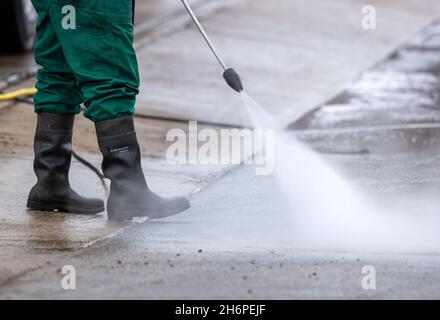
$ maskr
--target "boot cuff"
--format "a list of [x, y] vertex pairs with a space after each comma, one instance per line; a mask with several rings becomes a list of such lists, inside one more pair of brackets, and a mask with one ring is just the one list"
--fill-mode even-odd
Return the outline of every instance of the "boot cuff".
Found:
[[108, 120], [95, 123], [96, 131], [98, 138], [102, 138], [122, 135], [134, 132], [135, 130], [132, 116], [128, 116], [130, 117], [125, 117], [116, 119]]
[[38, 116], [37, 128], [40, 130], [61, 131], [71, 131], [73, 128], [75, 116], [74, 114], [66, 114], [44, 113], [39, 113]]

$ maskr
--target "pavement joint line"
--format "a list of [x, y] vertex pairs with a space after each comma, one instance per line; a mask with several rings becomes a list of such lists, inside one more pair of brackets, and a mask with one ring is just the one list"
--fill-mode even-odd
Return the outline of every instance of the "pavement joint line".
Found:
[[432, 129], [440, 129], [440, 123], [408, 123], [406, 124], [399, 124], [377, 125], [366, 126], [352, 127], [342, 127], [326, 128], [304, 129], [294, 129], [286, 130], [289, 132], [300, 134], [322, 134], [336, 132], [344, 133], [359, 132], [383, 131], [402, 130]]
[[[146, 32], [150, 32], [155, 29], [160, 27], [165, 24], [171, 19], [174, 19], [183, 16], [188, 17], [187, 21], [190, 21], [186, 11], [185, 11], [183, 5], [181, 8], [166, 15], [156, 18], [147, 20], [140, 23], [136, 23], [134, 32], [135, 36], [142, 33]], [[203, 7], [215, 5], [216, 8], [220, 8], [224, 6], [226, 2], [231, 2], [231, 0], [213, 0], [209, 1], [203, 0], [199, 0], [192, 5], [193, 9], [196, 10], [202, 9]]]
[[40, 265], [40, 266], [29, 269], [24, 270], [21, 272], [5, 279], [5, 280], [0, 283], [0, 291], [1, 293], [1, 289], [8, 286], [13, 284], [16, 281], [30, 273], [35, 272], [42, 269], [46, 267], [52, 266], [55, 263], [53, 262], [49, 262], [45, 265]]
[[[136, 50], [141, 49], [150, 44], [172, 34], [173, 32], [177, 32], [189, 28], [191, 25], [191, 19], [190, 17], [182, 6], [182, 8], [177, 10], [170, 14], [138, 24], [135, 26], [135, 36], [144, 33], [149, 33], [149, 35], [135, 39], [134, 45]], [[239, 0], [214, 0], [210, 1], [200, 0], [193, 4], [195, 11], [200, 19], [204, 19], [216, 13], [220, 10], [224, 9], [237, 3]], [[173, 18], [170, 23], [168, 18]]]
[[211, 26], [207, 26], [206, 29], [210, 34], [215, 34], [220, 37], [229, 38], [233, 38], [237, 40], [249, 42], [258, 44], [262, 41], [269, 42], [276, 44], [284, 44], [288, 43], [294, 46], [305, 46], [305, 44], [299, 41], [297, 41], [280, 37], [268, 36], [260, 34], [257, 35], [252, 33], [242, 31], [226, 27]]
[[[139, 119], [150, 120], [161, 121], [172, 122], [183, 123], [187, 123], [194, 120], [182, 118], [178, 118], [159, 116], [150, 115], [146, 114], [142, 114], [136, 113], [134, 116]], [[243, 126], [231, 124], [205, 121], [201, 121], [197, 120], [198, 124], [200, 125], [204, 125], [213, 127], [224, 128], [248, 129], [252, 129], [251, 128]]]
[[112, 238], [126, 231], [128, 231], [142, 224], [149, 219], [143, 219], [138, 222], [136, 221], [129, 222], [127, 225], [116, 231], [103, 237], [98, 238], [83, 245], [78, 248], [65, 253], [60, 259], [53, 260], [43, 265], [30, 269], [24, 270], [20, 273], [12, 276], [6, 279], [0, 283], [0, 293], [1, 289], [12, 285], [18, 280], [29, 274], [31, 274], [40, 270], [45, 269], [52, 268], [56, 266], [61, 265], [64, 263], [73, 256], [82, 252], [86, 250], [96, 244]]
[[142, 223], [146, 221], [142, 221], [141, 223], [137, 222], [130, 222], [125, 226], [122, 227], [114, 232], [87, 242], [82, 245], [77, 249], [71, 252], [72, 254], [79, 251], [79, 250], [87, 248], [92, 246], [100, 242], [105, 240], [110, 239], [126, 231], [128, 231], [136, 225], [137, 225]]
[[69, 251], [65, 253], [61, 259], [52, 261], [40, 266], [24, 270], [18, 274], [16, 274], [6, 279], [0, 283], [0, 289], [12, 285], [16, 281], [27, 275], [42, 269], [49, 268], [59, 264], [74, 254], [75, 254], [96, 244], [116, 236], [130, 230], [136, 226], [146, 221], [139, 222], [133, 221], [122, 227], [114, 232], [102, 237], [97, 238], [91, 241], [86, 242], [77, 248], [73, 248]]
[[188, 196], [192, 198], [195, 195], [207, 188], [209, 186], [220, 180], [220, 179], [238, 169], [245, 164], [244, 163], [244, 162], [237, 165], [228, 168], [212, 177], [204, 179], [197, 188], [192, 191]]

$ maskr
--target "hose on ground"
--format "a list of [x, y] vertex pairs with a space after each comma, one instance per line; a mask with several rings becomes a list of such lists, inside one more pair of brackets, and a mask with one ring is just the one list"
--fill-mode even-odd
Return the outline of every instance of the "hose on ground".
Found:
[[95, 173], [99, 178], [104, 189], [107, 194], [109, 193], [109, 190], [107, 185], [105, 181], [105, 177], [102, 173], [101, 171], [88, 161], [74, 151], [72, 151], [72, 155], [76, 160]]

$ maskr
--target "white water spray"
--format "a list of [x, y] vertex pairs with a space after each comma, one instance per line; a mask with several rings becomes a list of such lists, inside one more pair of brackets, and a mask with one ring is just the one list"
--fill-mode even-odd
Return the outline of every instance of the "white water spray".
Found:
[[182, 0], [185, 7], [224, 71], [224, 78], [230, 87], [241, 94], [252, 122], [256, 129], [271, 129], [275, 131], [275, 176], [290, 203], [293, 214], [293, 223], [292, 233], [296, 244], [301, 244], [334, 248], [349, 248], [373, 250], [412, 251], [440, 251], [440, 233], [438, 229], [440, 222], [438, 215], [410, 217], [402, 214], [393, 215], [377, 208], [361, 197], [359, 193], [343, 178], [327, 165], [317, 153], [284, 132], [270, 115], [245, 93], [239, 75], [232, 69], [228, 69], [192, 10], [186, 0]]
[[287, 133], [276, 123], [275, 119], [250, 97], [242, 91], [242, 97], [251, 121], [254, 127], [260, 129], [271, 129], [275, 131], [275, 171], [274, 175], [289, 203], [292, 220], [291, 237], [294, 246], [305, 246], [320, 249], [349, 249], [373, 251], [410, 252], [425, 252], [440, 251], [440, 219], [436, 216], [417, 216], [400, 213], [392, 213], [379, 209], [362, 197], [352, 185], [325, 162], [320, 155]]

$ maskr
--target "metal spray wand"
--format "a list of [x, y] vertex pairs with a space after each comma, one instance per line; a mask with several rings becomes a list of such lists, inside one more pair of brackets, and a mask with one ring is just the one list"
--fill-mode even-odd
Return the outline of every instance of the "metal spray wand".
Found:
[[185, 8], [188, 12], [195, 24], [205, 40], [209, 47], [212, 52], [224, 71], [223, 76], [228, 85], [235, 91], [239, 92], [243, 91], [243, 86], [240, 77], [236, 71], [232, 68], [227, 68], [225, 63], [224, 63], [209, 37], [201, 24], [186, 0], [181, 0]]

